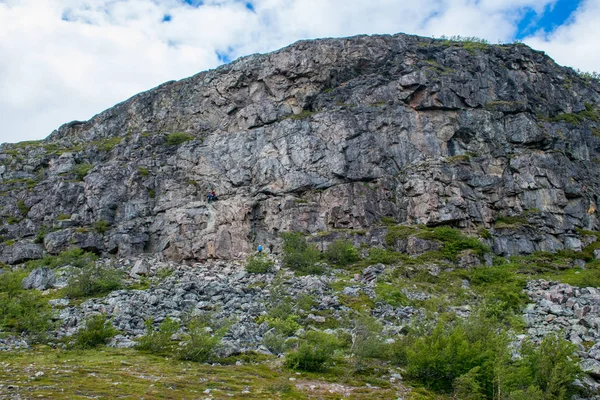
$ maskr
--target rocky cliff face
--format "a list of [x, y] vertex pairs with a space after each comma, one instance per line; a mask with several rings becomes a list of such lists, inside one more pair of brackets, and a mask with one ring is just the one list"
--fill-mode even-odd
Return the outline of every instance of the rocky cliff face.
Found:
[[[550, 58], [523, 45], [492, 46], [445, 41], [402, 35], [304, 41], [268, 55], [253, 55], [178, 82], [170, 82], [136, 96], [84, 122], [67, 123], [43, 141], [1, 145], [0, 154], [1, 261], [12, 264], [59, 252], [71, 246], [123, 256], [159, 252], [173, 260], [217, 258], [233, 259], [253, 250], [257, 244], [278, 246], [278, 232], [296, 230], [312, 234], [329, 230], [375, 244], [382, 237], [381, 220], [408, 224], [449, 225], [480, 232], [497, 255], [527, 254], [537, 250], [581, 249], [582, 243], [576, 229], [598, 229], [597, 205], [600, 182], [600, 83], [581, 79], [574, 71], [556, 65]], [[205, 194], [214, 187], [220, 200], [208, 204]]]

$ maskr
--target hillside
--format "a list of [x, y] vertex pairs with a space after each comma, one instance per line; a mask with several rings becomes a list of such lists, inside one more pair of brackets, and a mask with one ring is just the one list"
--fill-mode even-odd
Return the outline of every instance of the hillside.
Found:
[[[212, 70], [141, 93], [83, 122], [67, 123], [41, 141], [0, 145], [0, 364], [0, 398], [105, 396], [103, 389], [83, 382], [61, 395], [74, 370], [97, 371], [109, 382], [120, 381], [111, 371], [120, 364], [125, 382], [138, 382], [119, 389], [122, 396], [197, 398], [199, 392], [180, 376], [212, 373], [209, 367], [188, 361], [219, 363], [213, 383], [200, 386], [208, 398], [225, 398], [229, 386], [235, 398], [451, 398], [466, 398], [539, 399], [594, 398], [600, 383], [600, 242], [598, 205], [600, 189], [600, 83], [554, 63], [549, 57], [522, 44], [492, 45], [474, 40], [440, 40], [400, 34], [303, 41], [269, 54], [248, 56]], [[112, 349], [88, 350], [86, 331], [103, 332]], [[316, 369], [302, 363], [317, 354], [332, 356]], [[138, 378], [156, 375], [156, 390], [144, 389]], [[68, 364], [52, 379], [54, 357]], [[222, 377], [229, 374], [248, 380], [246, 387]], [[134, 357], [141, 370], [122, 364]], [[169, 395], [163, 384], [182, 391]], [[295, 383], [292, 370], [304, 375]], [[268, 254], [254, 255], [259, 245]], [[165, 357], [181, 359], [172, 366]], [[218, 199], [206, 199], [212, 189]], [[83, 347], [90, 361], [80, 358]], [[588, 375], [577, 374], [579, 364]]]

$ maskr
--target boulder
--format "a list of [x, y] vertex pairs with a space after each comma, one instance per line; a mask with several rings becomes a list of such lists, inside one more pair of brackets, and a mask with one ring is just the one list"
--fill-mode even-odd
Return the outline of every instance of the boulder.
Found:
[[45, 290], [53, 287], [56, 281], [56, 277], [53, 270], [45, 267], [35, 269], [30, 273], [28, 277], [24, 278], [22, 282], [23, 289], [30, 289]]

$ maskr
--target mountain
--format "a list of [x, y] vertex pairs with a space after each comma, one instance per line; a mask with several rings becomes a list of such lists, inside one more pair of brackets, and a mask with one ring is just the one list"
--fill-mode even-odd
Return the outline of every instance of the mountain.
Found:
[[[543, 251], [580, 250], [587, 244], [579, 232], [598, 229], [598, 197], [600, 181], [600, 84], [554, 63], [549, 57], [522, 44], [501, 45], [434, 39], [401, 34], [302, 41], [270, 54], [248, 56], [213, 70], [143, 92], [83, 122], [76, 121], [65, 124], [43, 141], [1, 145], [0, 153], [1, 262], [12, 264], [55, 254], [73, 246], [100, 254], [117, 254], [123, 258], [144, 253], [163, 254], [171, 260], [235, 259], [253, 251], [258, 246], [280, 248], [279, 232], [298, 231], [313, 235], [313, 240], [323, 245], [338, 237], [349, 237], [357, 244], [384, 244], [388, 224], [452, 226], [480, 236], [496, 255], [507, 256]], [[207, 203], [207, 193], [214, 188], [219, 200]], [[396, 250], [406, 251], [407, 241], [395, 240]]]

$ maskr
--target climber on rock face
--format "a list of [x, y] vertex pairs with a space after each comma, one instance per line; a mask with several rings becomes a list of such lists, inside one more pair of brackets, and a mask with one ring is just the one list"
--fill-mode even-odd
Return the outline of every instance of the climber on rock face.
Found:
[[208, 193], [207, 198], [208, 196], [208, 202], [210, 203], [212, 200], [213, 202], [217, 200], [216, 194], [214, 189], [213, 189]]
[[259, 245], [257, 249], [258, 253], [262, 253], [263, 247], [262, 249], [262, 245]]

